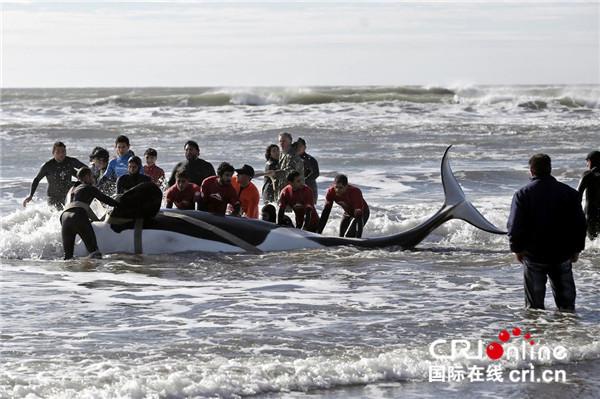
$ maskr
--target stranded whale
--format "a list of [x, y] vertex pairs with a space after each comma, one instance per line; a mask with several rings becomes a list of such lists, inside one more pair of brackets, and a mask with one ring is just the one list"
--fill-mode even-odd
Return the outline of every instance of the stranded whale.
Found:
[[[159, 254], [198, 251], [199, 252], [242, 252], [259, 253], [269, 251], [280, 251], [348, 245], [364, 248], [373, 248], [395, 246], [405, 250], [415, 247], [435, 229], [451, 219], [461, 219], [480, 229], [493, 234], [506, 234], [491, 223], [467, 200], [449, 165], [449, 145], [444, 154], [441, 165], [441, 174], [445, 197], [445, 202], [438, 212], [422, 223], [407, 231], [387, 236], [372, 238], [343, 238], [320, 235], [259, 220], [228, 216], [220, 216], [200, 211], [163, 209], [153, 217], [116, 225], [103, 222], [94, 222], [93, 226], [101, 253], [132, 253]], [[75, 253], [81, 256], [86, 255], [85, 246], [79, 241]]]

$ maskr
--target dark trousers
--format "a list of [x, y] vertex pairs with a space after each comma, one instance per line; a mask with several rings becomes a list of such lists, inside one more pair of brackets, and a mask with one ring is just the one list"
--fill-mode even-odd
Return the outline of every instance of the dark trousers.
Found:
[[74, 247], [75, 243], [76, 235], [79, 235], [83, 241], [89, 253], [91, 253], [98, 250], [96, 238], [90, 221], [87, 214], [83, 209], [77, 208], [72, 208], [74, 209], [65, 211], [61, 216], [61, 222], [62, 226], [61, 230], [63, 246], [65, 255], [64, 260], [73, 258]]
[[544, 300], [545, 296], [547, 279], [549, 278], [555, 301], [557, 308], [562, 311], [574, 311], [575, 307], [576, 289], [572, 272], [572, 264], [570, 260], [557, 264], [545, 264], [533, 262], [525, 258], [524, 261], [524, 276], [525, 298], [526, 307], [537, 309], [544, 309]]
[[[357, 225], [357, 222], [354, 217], [344, 214], [344, 215], [340, 223], [340, 229], [339, 233], [340, 237], [358, 238], [362, 238], [362, 228], [359, 229]], [[368, 220], [370, 215], [370, 211], [368, 206], [363, 210], [362, 219], [362, 227], [366, 224]]]

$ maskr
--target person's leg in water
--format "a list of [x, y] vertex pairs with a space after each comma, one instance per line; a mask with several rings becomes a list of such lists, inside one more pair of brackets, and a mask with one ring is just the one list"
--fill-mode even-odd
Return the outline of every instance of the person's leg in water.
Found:
[[61, 216], [61, 232], [64, 254], [64, 260], [68, 260], [73, 258], [74, 247], [76, 234], [75, 223], [73, 212], [64, 212]]
[[74, 211], [65, 211], [61, 217], [63, 246], [65, 253], [65, 259], [71, 259], [73, 256], [75, 239], [76, 235], [80, 236], [85, 245], [90, 257], [100, 257], [101, 255], [98, 251], [97, 241], [91, 224], [85, 211], [76, 208]]
[[545, 309], [544, 305], [544, 301], [546, 289], [547, 275], [547, 269], [546, 265], [535, 263], [524, 258], [524, 279], [525, 303], [527, 308], [538, 309]]
[[368, 207], [366, 207], [362, 216], [362, 223], [360, 223], [355, 218], [351, 218], [351, 222], [344, 236], [350, 238], [362, 238], [363, 229], [368, 220], [370, 215], [370, 211]]
[[345, 237], [350, 224], [352, 222], [353, 218], [350, 216], [346, 214], [344, 214], [341, 221], [340, 222], [339, 233], [339, 237]]
[[549, 269], [548, 276], [550, 280], [555, 302], [558, 309], [565, 312], [575, 312], [575, 307], [576, 289], [572, 272], [572, 265], [571, 261], [566, 261], [561, 264], [553, 266]]

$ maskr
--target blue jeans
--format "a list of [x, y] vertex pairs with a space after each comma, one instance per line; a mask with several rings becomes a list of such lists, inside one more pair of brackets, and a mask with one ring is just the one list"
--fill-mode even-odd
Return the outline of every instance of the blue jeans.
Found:
[[524, 275], [525, 303], [527, 308], [544, 309], [544, 300], [545, 296], [547, 279], [549, 278], [550, 280], [555, 302], [558, 309], [564, 311], [573, 312], [575, 308], [576, 289], [572, 272], [572, 264], [570, 260], [561, 263], [551, 264], [545, 264], [533, 262], [526, 258], [524, 260]]

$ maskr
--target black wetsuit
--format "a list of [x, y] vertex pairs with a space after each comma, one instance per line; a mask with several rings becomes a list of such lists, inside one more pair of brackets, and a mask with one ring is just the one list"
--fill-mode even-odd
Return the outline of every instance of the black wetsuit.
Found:
[[[274, 189], [273, 179], [265, 175], [262, 189], [262, 193], [263, 203], [267, 204], [277, 202], [278, 192], [276, 195]], [[267, 161], [265, 165], [265, 172], [272, 170], [279, 170], [279, 160], [272, 160]]]
[[208, 162], [199, 158], [197, 158], [191, 161], [186, 160], [178, 163], [175, 167], [168, 182], [169, 188], [175, 184], [176, 177], [176, 173], [180, 170], [184, 170], [188, 175], [190, 182], [194, 183], [199, 186], [201, 186], [202, 182], [208, 177], [216, 175], [214, 167]]
[[122, 176], [118, 178], [116, 186], [117, 194], [121, 194], [130, 189], [141, 183], [150, 182], [152, 181], [150, 177], [142, 174], [137, 173], [135, 174], [127, 174]]
[[510, 216], [507, 225], [511, 251], [523, 254], [525, 299], [526, 307], [544, 309], [544, 301], [547, 279], [550, 278], [556, 304], [559, 310], [574, 311], [576, 292], [572, 272], [572, 258], [585, 248], [586, 223], [578, 192], [567, 185], [559, 182], [552, 175], [542, 177], [534, 177], [530, 183], [516, 192], [513, 198]]
[[587, 221], [587, 231], [588, 237], [592, 240], [596, 238], [600, 233], [600, 167], [595, 167], [590, 170], [586, 171], [583, 175], [580, 183], [578, 189], [580, 196], [583, 197], [584, 191], [586, 200], [585, 212]]
[[46, 162], [40, 169], [37, 175], [34, 179], [31, 186], [30, 196], [33, 197], [40, 182], [45, 176], [48, 182], [47, 197], [48, 204], [61, 209], [64, 204], [66, 195], [73, 184], [71, 177], [76, 175], [76, 169], [87, 166], [77, 159], [68, 156], [61, 162], [57, 162], [54, 158]]
[[[65, 255], [64, 259], [71, 259], [73, 255], [76, 234], [81, 237], [89, 253], [92, 253], [98, 250], [96, 239], [87, 211], [82, 206], [68, 209], [62, 213], [60, 220], [62, 226], [61, 230], [63, 246]], [[94, 198], [110, 206], [114, 206], [119, 205], [117, 201], [99, 191], [96, 187], [86, 184], [79, 183], [73, 190], [71, 194], [71, 202], [82, 202], [90, 205]]]
[[320, 173], [318, 162], [314, 157], [305, 152], [304, 154], [300, 155], [304, 162], [304, 166], [305, 184], [311, 188], [313, 192], [314, 200], [315, 204], [317, 203], [318, 193], [318, 188], [316, 180], [319, 177]]

